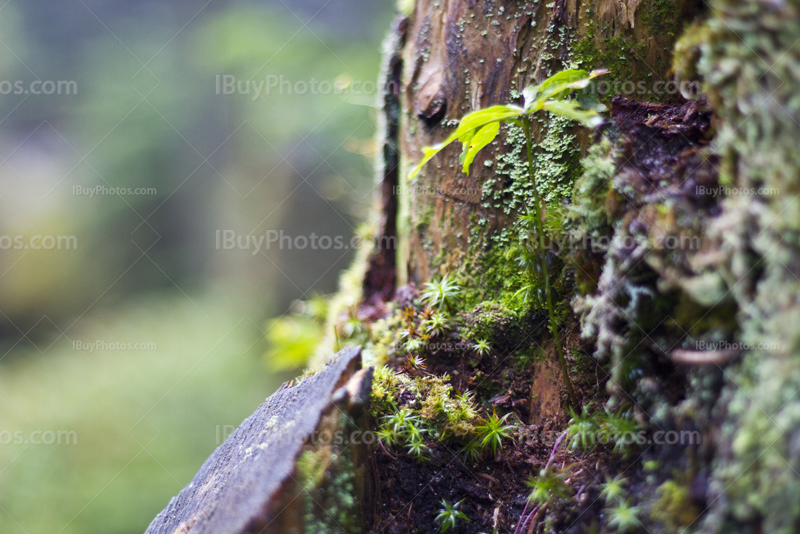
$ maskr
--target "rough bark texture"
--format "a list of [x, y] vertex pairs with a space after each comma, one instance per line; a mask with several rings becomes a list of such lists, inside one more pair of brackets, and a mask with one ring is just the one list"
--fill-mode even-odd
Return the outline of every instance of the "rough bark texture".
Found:
[[344, 349], [326, 368], [294, 385], [285, 385], [273, 395], [227, 439], [205, 463], [189, 485], [155, 519], [147, 530], [147, 534], [287, 533], [342, 528], [355, 533], [364, 528], [364, 510], [371, 508], [375, 488], [367, 470], [371, 455], [363, 444], [337, 444], [329, 439], [321, 439], [338, 431], [348, 435], [363, 423], [363, 408], [371, 383], [371, 369], [355, 373], [361, 364], [359, 348]]
[[[409, 20], [408, 34], [403, 52], [403, 110], [399, 143], [406, 170], [419, 159], [421, 147], [443, 141], [460, 118], [469, 112], [495, 104], [518, 103], [523, 88], [575, 64], [585, 69], [609, 67], [613, 71], [609, 82], [653, 83], [657, 80], [668, 80], [672, 45], [683, 22], [690, 19], [696, 9], [661, 0], [604, 1], [504, 2], [452, 0], [419, 0]], [[484, 150], [476, 160], [468, 177], [462, 173], [457, 161], [461, 149], [456, 143], [424, 170], [421, 176], [407, 187], [406, 205], [410, 216], [407, 255], [402, 260], [408, 267], [408, 281], [425, 282], [465, 263], [471, 266], [478, 283], [482, 282], [476, 261], [480, 261], [477, 247], [490, 245], [492, 235], [511, 225], [517, 212], [526, 210], [532, 186], [519, 156], [519, 142], [509, 138]], [[550, 201], [559, 201], [571, 194], [571, 185], [580, 169], [578, 158], [588, 139], [565, 121], [554, 124], [542, 122], [537, 151], [537, 185]], [[655, 19], [668, 12], [670, 22]]]

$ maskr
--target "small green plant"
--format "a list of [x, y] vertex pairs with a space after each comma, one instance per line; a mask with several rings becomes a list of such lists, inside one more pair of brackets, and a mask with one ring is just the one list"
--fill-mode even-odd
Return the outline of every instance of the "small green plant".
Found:
[[418, 352], [423, 349], [425, 345], [425, 341], [423, 339], [416, 337], [408, 337], [403, 346], [406, 351], [411, 353]]
[[341, 333], [344, 338], [351, 338], [363, 332], [363, 321], [359, 319], [355, 310], [351, 309], [348, 313], [348, 319], [340, 326]]
[[402, 439], [411, 439], [412, 437], [421, 433], [417, 425], [420, 421], [419, 416], [415, 415], [411, 409], [403, 408], [396, 412], [383, 418], [385, 422], [379, 431], [379, 436], [384, 435], [388, 437], [388, 443], [393, 444], [398, 442]]
[[603, 412], [599, 411], [591, 414], [588, 411], [589, 407], [585, 405], [580, 415], [576, 415], [574, 411], [570, 412], [572, 416], [567, 427], [570, 443], [570, 448], [588, 451], [592, 450], [598, 442], [598, 437], [602, 436], [608, 439], [614, 444], [613, 448], [614, 452], [627, 453], [629, 445], [638, 441], [641, 428], [632, 417], [629, 411], [613, 413], [607, 409]]
[[463, 499], [452, 505], [445, 500], [441, 500], [442, 507], [439, 511], [435, 519], [439, 532], [446, 532], [455, 527], [458, 520], [463, 520], [469, 522], [471, 521], [463, 512], [458, 509], [463, 502]]
[[474, 345], [474, 349], [477, 354], [482, 357], [487, 355], [491, 352], [492, 348], [489, 343], [485, 340], [477, 340]]
[[455, 132], [442, 143], [436, 146], [423, 148], [424, 156], [419, 164], [408, 176], [411, 181], [418, 174], [425, 164], [446, 147], [457, 140], [463, 144], [462, 163], [462, 170], [466, 175], [478, 152], [492, 142], [499, 133], [500, 124], [504, 122], [524, 126], [524, 121], [529, 121], [532, 114], [542, 110], [574, 120], [590, 127], [597, 127], [603, 121], [598, 113], [599, 105], [594, 106], [594, 109], [583, 109], [577, 101], [565, 99], [573, 90], [587, 87], [591, 79], [609, 72], [603, 69], [590, 72], [572, 69], [560, 72], [538, 85], [530, 86], [523, 90], [524, 106], [506, 105], [498, 105], [470, 113], [463, 118]]
[[570, 418], [567, 429], [570, 448], [588, 451], [594, 448], [599, 428], [595, 417], [589, 413], [589, 406], [583, 406], [580, 416], [570, 409], [572, 417]]
[[393, 446], [399, 443], [400, 435], [391, 427], [387, 426], [383, 426], [377, 430], [376, 434], [380, 441], [384, 444], [388, 446]]
[[639, 507], [632, 506], [626, 501], [622, 501], [615, 506], [609, 509], [609, 527], [613, 528], [618, 532], [623, 533], [632, 531], [641, 528], [641, 523], [638, 518], [641, 511]]
[[626, 448], [638, 438], [637, 434], [640, 428], [629, 412], [612, 413], [606, 409], [605, 414], [601, 420], [601, 425], [605, 431], [609, 434], [614, 442], [614, 446], [613, 450], [616, 452], [626, 452]]
[[408, 408], [402, 408], [393, 414], [385, 417], [386, 425], [392, 428], [398, 435], [404, 435], [408, 433], [410, 427], [419, 422], [419, 416], [414, 415], [413, 411]]
[[477, 427], [478, 437], [481, 443], [482, 448], [487, 448], [491, 449], [493, 454], [502, 449], [502, 439], [510, 437], [511, 433], [516, 427], [515, 425], [506, 425], [505, 422], [510, 414], [507, 414], [501, 418], [494, 412], [490, 417], [482, 420], [483, 424]]
[[416, 415], [408, 408], [403, 408], [392, 414], [384, 417], [384, 423], [378, 430], [376, 434], [383, 444], [393, 446], [405, 443], [408, 450], [409, 455], [417, 459], [424, 459], [424, 453], [429, 449], [424, 443], [423, 435], [427, 430], [421, 427], [420, 417]]
[[440, 313], [435, 313], [427, 320], [425, 324], [426, 328], [426, 332], [435, 337], [444, 334], [447, 328], [446, 323], [446, 319], [444, 315]]
[[478, 414], [474, 398], [475, 396], [473, 392], [469, 391], [464, 391], [464, 392], [457, 394], [455, 398], [456, 402], [455, 408], [451, 410], [452, 416], [459, 421], [466, 421], [475, 419]]
[[484, 450], [481, 444], [478, 440], [471, 440], [462, 449], [464, 453], [467, 460], [471, 462], [477, 462], [482, 456]]
[[449, 275], [445, 275], [439, 282], [429, 282], [424, 285], [426, 289], [422, 295], [422, 300], [432, 307], [436, 308], [441, 311], [442, 308], [445, 308], [452, 313], [452, 306], [459, 297], [461, 289], [458, 283], [450, 279]]
[[532, 503], [537, 504], [547, 503], [551, 504], [558, 499], [567, 499], [571, 497], [573, 492], [569, 485], [565, 481], [567, 474], [562, 472], [552, 471], [549, 469], [543, 469], [540, 473], [538, 477], [533, 477], [525, 483], [532, 489], [527, 499]]
[[425, 373], [427, 372], [425, 360], [421, 356], [413, 355], [408, 355], [404, 364], [406, 370], [412, 373]]
[[600, 495], [605, 501], [608, 504], [612, 502], [624, 502], [627, 496], [627, 493], [624, 487], [626, 480], [622, 475], [618, 475], [612, 479], [607, 477], [605, 483], [601, 485], [601, 491]]
[[409, 442], [407, 447], [409, 455], [419, 460], [424, 460], [424, 455], [428, 448], [424, 443], [420, 432], [410, 437]]
[[[462, 143], [462, 154], [460, 160], [463, 172], [467, 174], [478, 152], [494, 141], [499, 133], [501, 123], [509, 123], [519, 126], [525, 134], [529, 175], [534, 180], [533, 138], [532, 115], [543, 110], [578, 122], [589, 127], [596, 127], [603, 121], [598, 112], [605, 108], [596, 103], [585, 107], [576, 100], [566, 99], [575, 90], [587, 87], [591, 79], [609, 72], [605, 70], [588, 71], [571, 69], [553, 75], [540, 84], [527, 87], [523, 91], [523, 106], [509, 105], [498, 105], [470, 113], [461, 120], [455, 132], [441, 144], [423, 149], [423, 157], [418, 165], [409, 175], [409, 180], [413, 179], [427, 163], [447, 146], [458, 140]], [[531, 250], [526, 262], [531, 264], [530, 274], [535, 277], [541, 287], [541, 301], [548, 312], [550, 319], [549, 327], [554, 339], [559, 360], [572, 405], [577, 405], [577, 399], [570, 378], [559, 335], [559, 322], [553, 303], [549, 270], [546, 258], [544, 215], [547, 211], [545, 203], [534, 182], [532, 189], [535, 204], [526, 216], [531, 222], [530, 234]], [[537, 288], [532, 283], [525, 294], [530, 296], [538, 294]]]

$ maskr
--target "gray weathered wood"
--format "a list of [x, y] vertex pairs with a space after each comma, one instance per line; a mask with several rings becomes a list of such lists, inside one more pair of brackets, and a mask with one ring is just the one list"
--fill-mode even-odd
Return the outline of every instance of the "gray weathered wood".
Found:
[[[360, 348], [349, 348], [343, 350], [322, 370], [293, 386], [285, 384], [262, 404], [208, 459], [189, 485], [180, 492], [152, 522], [145, 534], [236, 534], [250, 532], [277, 532], [302, 531], [302, 508], [290, 505], [302, 491], [296, 480], [295, 463], [301, 452], [309, 447], [310, 439], [325, 415], [353, 406], [352, 399], [344, 403], [339, 397], [348, 397], [349, 390], [343, 387], [361, 366]], [[359, 384], [355, 389], [362, 390], [365, 384]], [[366, 376], [371, 382], [371, 373]]]

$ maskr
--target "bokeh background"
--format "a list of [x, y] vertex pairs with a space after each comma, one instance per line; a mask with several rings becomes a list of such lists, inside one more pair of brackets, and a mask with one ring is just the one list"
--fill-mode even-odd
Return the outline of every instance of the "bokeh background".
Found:
[[[323, 235], [350, 240], [372, 201], [376, 94], [381, 42], [395, 9], [389, 0], [184, 1], [12, 0], [0, 4], [0, 533], [139, 533], [188, 481], [223, 438], [300, 366], [271, 366], [269, 335], [301, 353], [311, 337], [305, 322], [272, 322], [298, 306], [292, 303], [335, 290], [338, 275], [354, 257], [351, 249], [223, 249], [220, 232], [261, 237], [280, 231], [289, 237]], [[226, 75], [251, 88], [228, 95], [220, 85]], [[37, 236], [66, 239], [60, 248]]]

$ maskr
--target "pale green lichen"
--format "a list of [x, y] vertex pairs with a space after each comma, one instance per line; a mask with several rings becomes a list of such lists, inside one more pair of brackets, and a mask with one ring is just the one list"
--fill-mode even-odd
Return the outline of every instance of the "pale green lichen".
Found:
[[[731, 445], [722, 447], [714, 472], [711, 494], [714, 501], [703, 528], [715, 532], [729, 532], [746, 523], [755, 530], [776, 533], [795, 532], [800, 519], [800, 480], [796, 473], [800, 466], [800, 403], [794, 393], [800, 389], [800, 338], [796, 325], [800, 323], [800, 283], [794, 270], [800, 261], [800, 181], [800, 152], [797, 147], [800, 100], [796, 91], [800, 52], [794, 45], [800, 32], [800, 4], [796, 1], [777, 3], [764, 0], [741, 2], [718, 0], [712, 2], [712, 16], [704, 27], [695, 27], [680, 45], [690, 59], [699, 58], [695, 71], [704, 77], [704, 86], [722, 122], [714, 149], [723, 157], [722, 176], [725, 184], [751, 193], [731, 195], [724, 201], [724, 212], [717, 227], [728, 259], [717, 266], [729, 281], [730, 290], [740, 307], [741, 340], [757, 348], [745, 354], [741, 367], [728, 372], [729, 381], [719, 406], [728, 406], [722, 441]], [[691, 61], [676, 61], [681, 73], [692, 73]], [[775, 194], [759, 194], [759, 187]]]

